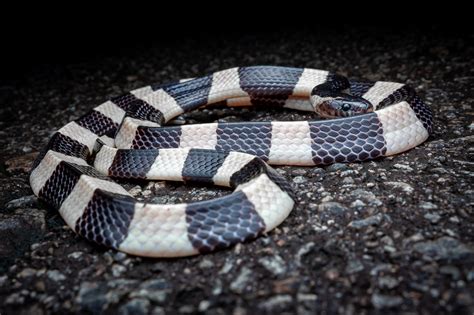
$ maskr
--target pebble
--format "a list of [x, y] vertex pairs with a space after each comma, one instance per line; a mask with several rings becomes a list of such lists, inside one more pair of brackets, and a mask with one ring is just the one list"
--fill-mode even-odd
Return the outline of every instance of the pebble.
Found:
[[347, 210], [348, 212], [348, 208], [337, 202], [327, 201], [329, 202], [323, 202], [318, 205], [318, 211], [321, 212], [327, 212], [334, 215], [339, 215], [344, 214]]
[[25, 268], [19, 273], [18, 273], [17, 277], [20, 278], [27, 278], [35, 275], [37, 271], [36, 269], [29, 268]]
[[278, 295], [273, 297], [272, 297], [263, 302], [259, 303], [259, 307], [268, 311], [285, 308], [288, 304], [292, 303], [293, 299], [291, 295]]
[[474, 258], [474, 250], [473, 248], [461, 243], [460, 241], [454, 238], [448, 236], [444, 236], [432, 241], [420, 242], [413, 244], [413, 250], [421, 254], [426, 255], [436, 260], [442, 260], [440, 259], [451, 260], [458, 260], [470, 258]]
[[22, 207], [31, 207], [37, 205], [38, 201], [37, 197], [34, 195], [30, 195], [11, 200], [5, 204], [5, 208], [8, 210], [15, 209]]
[[395, 188], [400, 189], [405, 192], [409, 194], [413, 193], [414, 189], [410, 184], [402, 182], [385, 182], [384, 184]]
[[377, 281], [378, 287], [382, 289], [393, 289], [399, 285], [399, 283], [398, 279], [395, 278], [390, 276], [384, 276], [377, 279]]
[[295, 261], [298, 266], [301, 266], [302, 264], [302, 258], [312, 250], [313, 247], [314, 249], [315, 244], [314, 242], [310, 242], [300, 247], [300, 248], [296, 254], [295, 257]]
[[294, 168], [291, 172], [292, 175], [295, 176], [302, 176], [307, 174], [308, 170], [307, 168]]
[[129, 256], [125, 253], [121, 252], [117, 251], [119, 252], [114, 253], [113, 256], [114, 261], [119, 262], [120, 262], [126, 259]]
[[358, 229], [366, 228], [366, 227], [374, 225], [378, 225], [382, 222], [383, 218], [383, 215], [381, 214], [376, 214], [376, 215], [368, 217], [364, 219], [360, 220], [356, 220], [349, 223], [349, 225], [351, 228]]
[[362, 262], [360, 260], [356, 259], [352, 260], [352, 258], [347, 264], [346, 268], [345, 270], [347, 274], [352, 274], [357, 273], [363, 270], [364, 270], [364, 266]]
[[147, 314], [149, 313], [150, 305], [150, 301], [149, 301], [145, 299], [141, 299], [137, 298], [138, 299], [133, 299], [127, 302], [127, 303], [120, 307], [119, 312], [119, 314], [124, 315], [133, 315], [137, 314], [138, 315]]
[[438, 223], [441, 219], [441, 216], [439, 214], [435, 213], [428, 213], [424, 215], [424, 218], [428, 220], [429, 221], [434, 224]]
[[83, 252], [77, 251], [75, 252], [73, 252], [69, 254], [68, 255], [67, 257], [69, 258], [76, 259], [76, 260], [81, 258], [83, 256]]
[[6, 275], [2, 275], [4, 276], [0, 276], [0, 287], [5, 285], [6, 284], [8, 280], [8, 276]]
[[117, 264], [113, 264], [111, 268], [112, 274], [114, 277], [118, 277], [124, 273], [127, 269], [125, 266]]
[[170, 284], [164, 279], [159, 278], [155, 279], [148, 280], [140, 284], [139, 289], [132, 292], [129, 296], [136, 298], [145, 298], [152, 301], [156, 303], [163, 303], [167, 300], [169, 295], [172, 291]]
[[397, 296], [393, 296], [376, 293], [374, 293], [371, 298], [372, 305], [377, 309], [392, 308], [400, 305], [403, 303], [403, 299], [401, 297]]
[[358, 200], [353, 201], [350, 205], [351, 208], [358, 208], [366, 206], [366, 205], [362, 200], [356, 199]]
[[202, 269], [205, 269], [214, 267], [215, 265], [211, 260], [207, 259], [203, 259], [199, 264], [198, 267]]
[[356, 189], [351, 192], [351, 196], [361, 200], [365, 200], [369, 205], [376, 206], [381, 206], [383, 203], [376, 197], [374, 193], [361, 189]]
[[347, 164], [341, 163], [336, 163], [329, 165], [326, 169], [327, 171], [332, 172], [346, 170], [348, 168]]
[[413, 167], [412, 169], [410, 166], [403, 164], [402, 164], [396, 163], [398, 164], [394, 164], [393, 167], [397, 169], [402, 170], [409, 172], [413, 171]]
[[196, 312], [195, 309], [196, 308], [192, 305], [184, 305], [180, 307], [179, 306], [178, 313], [185, 314], [191, 314]]
[[46, 272], [48, 273], [47, 274], [48, 278], [56, 282], [58, 282], [66, 280], [66, 276], [63, 274], [58, 270], [50, 270]]
[[420, 208], [426, 210], [433, 210], [438, 208], [439, 207], [435, 204], [430, 202], [421, 202], [419, 205]]
[[447, 266], [442, 266], [439, 270], [441, 274], [445, 274], [451, 276], [452, 280], [456, 280], [460, 279], [461, 274], [460, 270], [456, 266], [450, 265], [445, 265]]
[[285, 273], [287, 268], [286, 269], [286, 264], [284, 260], [278, 255], [274, 255], [274, 256], [263, 257], [258, 260], [261, 265], [275, 276], [281, 275]]
[[342, 184], [348, 185], [353, 184], [355, 183], [354, 179], [350, 177], [346, 177], [342, 180]]
[[395, 270], [395, 266], [391, 264], [383, 263], [377, 265], [371, 269], [370, 274], [372, 276], [378, 276], [379, 273], [382, 273], [391, 272]]
[[208, 310], [211, 305], [211, 303], [207, 300], [203, 300], [199, 303], [198, 310], [200, 312], [204, 312]]
[[245, 267], [242, 267], [239, 274], [238, 275], [235, 279], [235, 280], [231, 282], [230, 287], [231, 291], [235, 292], [236, 293], [243, 293], [247, 285], [250, 281], [251, 280], [252, 272], [249, 268]]
[[97, 283], [89, 282], [83, 282], [80, 287], [79, 292], [76, 298], [76, 302], [79, 306], [81, 310], [88, 312], [95, 313], [100, 313], [107, 308], [110, 302], [110, 295], [106, 293], [106, 288], [102, 286]]
[[151, 312], [152, 315], [166, 315], [166, 312], [164, 308], [160, 306], [156, 306], [156, 308], [155, 306]]
[[15, 292], [6, 297], [4, 301], [5, 305], [14, 305], [23, 304], [25, 301], [25, 297], [20, 293], [22, 292]]
[[309, 180], [306, 177], [302, 176], [297, 176], [293, 178], [293, 182], [297, 184], [300, 184], [305, 183]]

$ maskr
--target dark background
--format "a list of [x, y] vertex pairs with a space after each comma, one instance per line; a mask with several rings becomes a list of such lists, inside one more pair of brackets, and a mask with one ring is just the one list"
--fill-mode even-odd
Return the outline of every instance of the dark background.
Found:
[[[295, 40], [304, 41], [306, 36], [319, 39], [321, 43], [340, 38], [351, 41], [363, 38], [381, 39], [418, 33], [443, 41], [454, 37], [472, 40], [472, 25], [469, 9], [445, 4], [438, 5], [431, 3], [427, 5], [399, 2], [395, 4], [386, 2], [362, 5], [358, 3], [334, 3], [324, 2], [311, 4], [299, 3], [274, 3], [268, 6], [242, 2], [235, 3], [225, 2], [204, 9], [198, 2], [193, 5], [175, 3], [142, 5], [128, 3], [118, 6], [55, 6], [48, 7], [21, 6], [14, 10], [6, 10], [2, 22], [3, 35], [0, 63], [1, 69], [0, 80], [9, 82], [24, 78], [32, 73], [45, 72], [44, 68], [58, 67], [116, 57], [133, 57], [145, 51], [167, 48], [176, 50], [192, 48], [198, 50], [238, 42], [242, 37], [251, 38], [256, 42], [282, 34], [295, 34]], [[357, 38], [344, 38], [344, 34], [351, 34]]]

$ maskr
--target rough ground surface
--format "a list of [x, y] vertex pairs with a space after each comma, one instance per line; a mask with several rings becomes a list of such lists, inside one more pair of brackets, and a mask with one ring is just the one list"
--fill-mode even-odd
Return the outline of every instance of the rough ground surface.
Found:
[[[473, 140], [474, 68], [472, 38], [457, 38], [451, 35], [410, 34], [360, 35], [350, 32], [318, 34], [305, 33], [246, 36], [232, 41], [218, 38], [204, 45], [198, 40], [185, 40], [163, 47], [141, 47], [131, 52], [64, 67], [48, 66], [34, 69], [23, 78], [0, 86], [0, 148], [0, 314], [82, 313], [117, 312], [123, 314], [207, 313], [215, 314], [298, 313], [353, 313], [420, 312], [426, 314], [450, 312], [460, 314], [474, 312], [474, 239]], [[352, 77], [411, 83], [434, 110], [436, 128], [425, 144], [404, 154], [367, 163], [338, 164], [323, 168], [279, 167], [279, 171], [297, 186], [298, 206], [281, 226], [266, 236], [221, 252], [184, 259], [141, 259], [92, 245], [73, 233], [54, 209], [38, 201], [29, 188], [27, 173], [31, 161], [55, 130], [108, 98], [145, 84], [201, 75], [229, 67], [257, 64], [285, 65], [333, 70]], [[138, 197], [169, 203], [213, 198], [228, 191], [212, 188], [159, 182], [154, 184], [138, 183], [129, 186]], [[287, 111], [213, 109], [185, 116], [188, 123], [221, 120], [307, 119], [312, 116]]]

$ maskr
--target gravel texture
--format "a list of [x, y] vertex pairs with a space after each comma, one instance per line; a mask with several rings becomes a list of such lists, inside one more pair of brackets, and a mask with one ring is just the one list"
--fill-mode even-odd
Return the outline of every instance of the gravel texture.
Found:
[[[0, 85], [0, 145], [2, 152], [0, 161], [0, 314], [88, 313], [151, 314], [191, 314], [336, 313], [349, 314], [389, 312], [452, 313], [474, 313], [474, 260], [473, 115], [474, 53], [472, 37], [417, 32], [377, 35], [369, 31], [326, 31], [248, 35], [231, 39], [220, 36], [206, 42], [189, 38], [168, 45], [148, 44], [117, 54], [76, 64], [36, 67], [17, 80]], [[184, 259], [143, 259], [98, 247], [75, 235], [55, 210], [36, 199], [29, 187], [27, 174], [32, 161], [53, 131], [110, 97], [147, 84], [200, 75], [231, 67], [256, 64], [286, 65], [334, 70], [351, 77], [404, 82], [413, 85], [434, 110], [435, 132], [426, 143], [404, 154], [365, 163], [336, 164], [323, 168], [281, 167], [276, 168], [297, 188], [298, 205], [283, 224], [267, 235], [224, 251]], [[217, 188], [157, 182], [129, 184], [128, 188], [139, 198], [167, 203], [207, 199], [229, 193]], [[310, 119], [314, 116], [291, 111], [217, 108], [187, 114], [175, 123], [194, 123], [216, 121]]]

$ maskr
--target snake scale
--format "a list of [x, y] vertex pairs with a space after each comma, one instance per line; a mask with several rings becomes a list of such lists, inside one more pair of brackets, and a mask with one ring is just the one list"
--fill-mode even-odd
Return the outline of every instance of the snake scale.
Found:
[[[228, 69], [205, 76], [162, 85], [150, 85], [109, 100], [55, 132], [33, 165], [30, 177], [30, 183], [34, 193], [59, 211], [64, 220], [76, 233], [95, 243], [135, 255], [157, 257], [186, 256], [209, 252], [252, 239], [276, 227], [288, 216], [296, 203], [291, 184], [269, 165], [325, 165], [337, 162], [357, 162], [400, 153], [418, 145], [427, 139], [432, 129], [432, 113], [409, 86], [392, 82], [358, 82], [323, 70], [268, 66], [255, 66]], [[325, 118], [346, 117], [314, 121], [214, 123], [174, 126], [165, 126], [178, 115], [210, 104], [273, 106], [316, 112]], [[179, 204], [154, 204], [138, 201], [113, 179], [132, 179], [190, 181], [234, 188], [233, 193], [213, 200]]]

